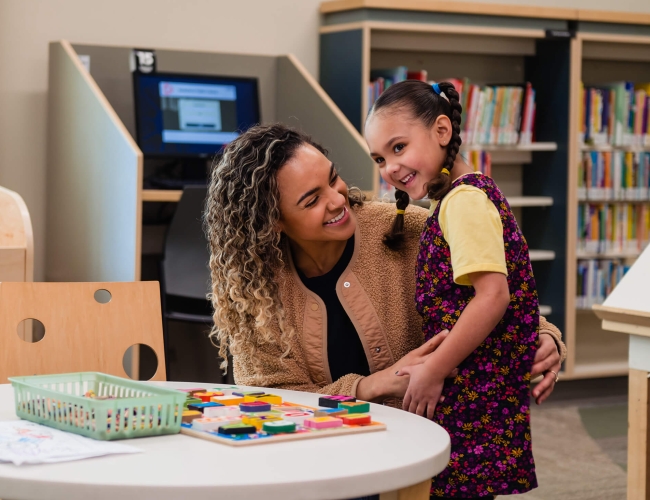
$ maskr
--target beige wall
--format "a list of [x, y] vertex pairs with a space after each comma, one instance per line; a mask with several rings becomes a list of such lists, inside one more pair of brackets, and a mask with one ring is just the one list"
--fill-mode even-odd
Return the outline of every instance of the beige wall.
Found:
[[[36, 263], [35, 279], [42, 281], [44, 274], [46, 171], [47, 164], [45, 139], [47, 76], [47, 43], [52, 40], [67, 39], [73, 42], [149, 47], [159, 47], [271, 54], [294, 53], [312, 73], [316, 74], [318, 63], [318, 0], [109, 0], [0, 0], [0, 184], [20, 193], [26, 201], [32, 216], [35, 235]], [[525, 4], [650, 12], [650, 0], [622, 0], [614, 4], [609, 0], [500, 0], [496, 3]]]

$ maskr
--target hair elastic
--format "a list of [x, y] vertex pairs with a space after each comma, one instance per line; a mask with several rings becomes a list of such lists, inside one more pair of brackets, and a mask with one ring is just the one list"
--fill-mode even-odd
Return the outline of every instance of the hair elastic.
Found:
[[397, 209], [396, 212], [399, 216], [401, 213], [401, 215], [405, 214], [405, 210], [403, 209]]
[[435, 93], [439, 95], [449, 102], [449, 100], [447, 96], [445, 94], [443, 90], [442, 92], [438, 84], [439, 83], [434, 83], [433, 82], [432, 87]]
[[441, 171], [441, 173], [449, 176], [450, 175], [450, 171], [446, 168], [442, 168]]

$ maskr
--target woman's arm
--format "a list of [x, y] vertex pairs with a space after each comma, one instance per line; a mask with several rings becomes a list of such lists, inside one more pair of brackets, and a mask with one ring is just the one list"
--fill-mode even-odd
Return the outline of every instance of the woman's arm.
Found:
[[258, 387], [274, 388], [326, 394], [335, 394], [355, 396], [359, 382], [364, 378], [360, 375], [349, 374], [342, 377], [330, 384], [319, 384], [313, 381], [301, 355], [301, 351], [298, 342], [294, 342], [288, 355], [282, 358], [283, 351], [277, 343], [259, 345], [254, 353], [245, 348], [239, 354], [233, 354], [233, 369], [234, 379], [237, 384]]

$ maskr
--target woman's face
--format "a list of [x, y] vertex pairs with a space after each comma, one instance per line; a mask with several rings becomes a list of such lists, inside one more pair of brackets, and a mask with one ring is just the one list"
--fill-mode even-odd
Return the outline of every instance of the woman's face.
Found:
[[304, 144], [297, 151], [293, 158], [280, 168], [277, 174], [278, 187], [280, 194], [280, 205], [281, 217], [279, 223], [280, 230], [297, 243], [340, 241], [351, 238], [356, 228], [356, 219], [350, 209], [347, 186], [339, 176], [332, 162], [311, 145]]

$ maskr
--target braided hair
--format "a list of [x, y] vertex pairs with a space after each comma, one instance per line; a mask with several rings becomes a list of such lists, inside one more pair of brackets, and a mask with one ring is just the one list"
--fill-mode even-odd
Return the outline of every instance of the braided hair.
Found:
[[[462, 107], [459, 101], [459, 95], [452, 83], [448, 82], [442, 82], [433, 86], [421, 81], [413, 80], [406, 80], [390, 86], [375, 102], [370, 111], [368, 116], [382, 109], [389, 110], [403, 108], [407, 110], [427, 128], [432, 127], [438, 117], [443, 114], [450, 119], [452, 127], [452, 137], [447, 146], [447, 154], [438, 176], [429, 183], [427, 187], [428, 198], [435, 200], [440, 200], [451, 190], [451, 179], [450, 175], [462, 142], [460, 131]], [[408, 194], [396, 188], [395, 193], [398, 211], [390, 231], [384, 237], [384, 244], [394, 250], [400, 249], [403, 245], [405, 237], [404, 228], [404, 212], [409, 202]]]

